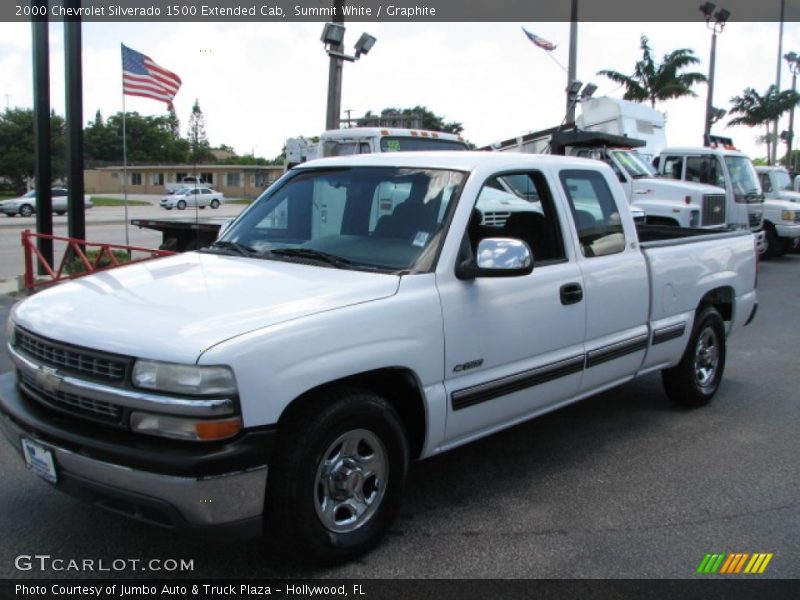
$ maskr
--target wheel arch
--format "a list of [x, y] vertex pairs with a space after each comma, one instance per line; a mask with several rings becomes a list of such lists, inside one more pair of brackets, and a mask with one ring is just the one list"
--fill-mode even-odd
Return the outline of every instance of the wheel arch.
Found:
[[696, 311], [698, 315], [705, 307], [713, 307], [719, 312], [725, 322], [731, 322], [733, 317], [735, 292], [733, 288], [729, 286], [722, 286], [709, 291], [703, 296], [698, 304]]
[[295, 413], [311, 403], [320, 401], [327, 390], [342, 388], [361, 389], [371, 391], [382, 397], [397, 411], [407, 432], [410, 454], [410, 458], [414, 459], [420, 456], [424, 447], [427, 431], [427, 414], [423, 390], [418, 378], [411, 369], [404, 367], [388, 367], [350, 375], [321, 384], [304, 392], [289, 403], [282, 412], [278, 420], [278, 427]]

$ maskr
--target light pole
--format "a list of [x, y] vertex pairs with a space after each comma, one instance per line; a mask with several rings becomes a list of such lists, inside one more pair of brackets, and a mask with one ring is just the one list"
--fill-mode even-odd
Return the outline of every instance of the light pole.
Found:
[[[325, 24], [320, 40], [325, 44], [326, 51], [330, 58], [329, 77], [326, 120], [326, 130], [338, 129], [340, 125], [342, 84], [342, 69], [343, 61], [353, 62], [359, 59], [361, 55], [366, 55], [376, 42], [376, 38], [364, 32], [355, 45], [355, 54], [351, 56], [343, 53], [343, 43], [345, 28], [342, 24], [343, 17], [337, 22], [330, 22]], [[336, 16], [341, 14], [340, 8], [341, 2], [337, 2]]]
[[704, 133], [704, 145], [709, 145], [709, 137], [714, 117], [713, 94], [715, 70], [716, 48], [716, 40], [717, 34], [722, 32], [731, 14], [728, 10], [721, 8], [715, 13], [714, 12], [716, 5], [710, 2], [706, 2], [699, 7], [705, 18], [707, 26], [712, 32], [709, 72]]
[[[793, 129], [794, 125], [794, 105], [790, 111], [789, 128], [786, 138], [787, 149], [786, 164], [787, 169], [793, 170], [792, 151], [793, 139], [794, 133]], [[786, 61], [792, 74], [792, 90], [796, 92], [796, 85], [797, 75], [800, 70], [800, 55], [792, 51], [784, 55]]]

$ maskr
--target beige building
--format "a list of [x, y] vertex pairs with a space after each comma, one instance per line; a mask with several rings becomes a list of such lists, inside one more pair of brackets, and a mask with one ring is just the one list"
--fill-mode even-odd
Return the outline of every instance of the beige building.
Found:
[[[165, 194], [165, 184], [178, 182], [187, 176], [200, 176], [214, 189], [231, 198], [241, 197], [252, 198], [256, 197], [270, 184], [283, 174], [284, 170], [283, 166], [231, 165], [129, 165], [127, 169], [128, 192], [142, 194]], [[115, 193], [123, 193], [123, 169], [120, 165], [86, 170], [84, 174], [85, 193], [90, 194]]]

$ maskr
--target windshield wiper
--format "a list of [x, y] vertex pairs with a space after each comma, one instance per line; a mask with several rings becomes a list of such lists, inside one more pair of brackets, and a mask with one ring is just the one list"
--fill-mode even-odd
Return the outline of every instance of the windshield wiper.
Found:
[[308, 248], [280, 248], [271, 250], [269, 254], [280, 256], [304, 258], [323, 262], [339, 268], [352, 268], [356, 266], [353, 262], [333, 254]]
[[210, 248], [215, 248], [219, 249], [232, 250], [243, 256], [252, 256], [258, 254], [258, 251], [254, 248], [237, 242], [229, 241], [216, 241], [211, 244]]

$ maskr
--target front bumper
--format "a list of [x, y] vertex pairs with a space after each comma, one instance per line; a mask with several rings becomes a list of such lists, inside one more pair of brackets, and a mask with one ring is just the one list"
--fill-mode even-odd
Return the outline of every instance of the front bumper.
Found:
[[13, 206], [4, 206], [0, 207], [0, 213], [2, 213], [8, 215], [14, 215], [18, 214], [19, 210], [19, 207]]
[[[235, 539], [260, 536], [268, 467], [266, 461], [274, 435], [273, 431], [254, 431], [227, 443], [212, 448], [204, 444], [177, 445], [168, 441], [144, 439], [134, 434], [114, 447], [113, 438], [125, 438], [116, 430], [106, 439], [87, 436], [92, 425], [65, 427], [66, 419], [55, 415], [26, 398], [19, 390], [14, 372], [0, 376], [0, 430], [22, 457], [21, 438], [29, 438], [48, 448], [53, 454], [58, 480], [54, 485], [62, 491], [86, 499], [103, 508], [154, 524], [215, 538]], [[169, 449], [180, 447], [182, 455], [171, 453]]]
[[776, 232], [779, 237], [788, 238], [796, 238], [800, 237], [800, 223], [795, 224], [786, 222], [779, 222], [774, 225]]

